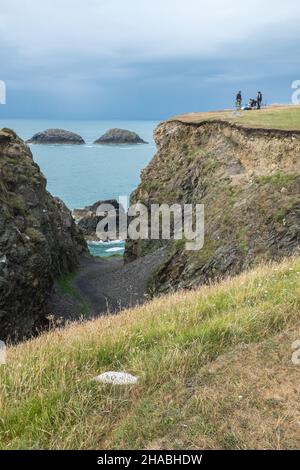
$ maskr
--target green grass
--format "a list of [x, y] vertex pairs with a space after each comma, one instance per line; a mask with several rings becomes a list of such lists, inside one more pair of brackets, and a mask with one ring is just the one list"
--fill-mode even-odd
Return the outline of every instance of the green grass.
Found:
[[79, 302], [80, 314], [84, 317], [88, 316], [90, 312], [90, 306], [86, 300], [82, 298], [82, 297], [75, 287], [74, 282], [78, 273], [75, 271], [62, 276], [56, 280], [56, 284], [58, 291], [61, 295], [70, 295]]
[[32, 242], [36, 244], [41, 243], [45, 243], [46, 241], [45, 236], [38, 230], [33, 227], [27, 227], [25, 231], [26, 234]]
[[77, 275], [77, 271], [64, 275], [56, 281], [58, 289], [61, 294], [69, 294], [77, 298], [80, 298], [79, 294], [75, 288], [73, 284], [75, 279]]
[[[237, 432], [243, 433], [243, 423], [237, 424], [237, 430], [222, 431], [223, 416], [227, 423], [236, 407], [236, 391], [224, 394], [222, 385], [218, 385], [214, 394], [208, 390], [219, 377], [208, 372], [216, 359], [242, 346], [256, 344], [271, 340], [276, 334], [298, 324], [300, 319], [300, 259], [278, 265], [262, 267], [215, 286], [201, 288], [191, 292], [181, 292], [154, 300], [142, 307], [126, 311], [121, 314], [71, 326], [64, 330], [52, 331], [37, 338], [9, 349], [7, 365], [0, 368], [0, 400], [1, 406], [0, 449], [141, 448], [196, 446], [235, 448], [252, 446], [255, 426], [244, 440], [238, 439]], [[101, 385], [92, 378], [106, 370], [124, 370], [140, 376], [139, 385], [131, 387], [116, 387]], [[69, 277], [59, 284], [66, 293], [72, 289]], [[261, 368], [253, 361], [250, 371], [259, 377]], [[277, 438], [267, 435], [265, 446], [272, 445]], [[258, 406], [257, 402], [249, 412], [249, 420], [254, 416]], [[271, 431], [263, 414], [261, 428]], [[236, 383], [243, 370], [229, 381], [231, 387]], [[245, 360], [252, 355], [253, 346], [245, 356]], [[253, 385], [251, 381], [244, 386], [249, 391]], [[222, 395], [216, 402], [214, 397], [217, 392]], [[292, 442], [296, 442], [298, 429]], [[262, 391], [268, 387], [261, 385]]]
[[280, 190], [280, 189], [284, 188], [288, 189], [294, 181], [295, 178], [294, 175], [290, 175], [286, 173], [282, 172], [277, 172], [270, 175], [265, 175], [256, 177], [255, 180], [258, 184], [270, 184], [275, 187], [275, 188]]
[[259, 110], [245, 111], [241, 111], [237, 117], [232, 110], [228, 111], [219, 111], [203, 113], [191, 113], [178, 116], [170, 119], [170, 121], [176, 119], [185, 122], [194, 122], [194, 123], [213, 120], [220, 120], [227, 121], [247, 127], [271, 129], [292, 130], [300, 130], [300, 106], [295, 106], [292, 105], [288, 106], [272, 106]]
[[26, 210], [26, 204], [24, 199], [22, 196], [14, 195], [13, 194], [9, 196], [9, 205], [12, 210], [17, 214], [23, 214]]

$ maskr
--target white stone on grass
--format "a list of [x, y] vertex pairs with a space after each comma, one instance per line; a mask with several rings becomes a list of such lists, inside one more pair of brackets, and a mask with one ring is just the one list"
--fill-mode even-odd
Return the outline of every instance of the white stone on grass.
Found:
[[109, 371], [102, 374], [94, 378], [98, 382], [109, 384], [118, 385], [132, 385], [137, 383], [139, 378], [128, 373], [120, 372]]

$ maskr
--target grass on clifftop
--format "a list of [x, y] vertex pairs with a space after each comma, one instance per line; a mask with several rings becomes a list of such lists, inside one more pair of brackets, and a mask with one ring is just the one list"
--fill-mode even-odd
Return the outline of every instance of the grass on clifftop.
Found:
[[235, 124], [241, 125], [245, 127], [288, 130], [300, 130], [300, 106], [291, 105], [289, 106], [271, 106], [260, 110], [240, 111], [238, 117], [233, 110], [209, 112], [203, 113], [190, 113], [181, 115], [170, 119], [170, 121], [177, 120], [184, 122], [199, 123], [203, 121], [218, 120], [228, 121]]
[[[203, 287], [191, 292], [180, 292], [152, 301], [141, 307], [112, 316], [50, 332], [30, 341], [8, 349], [7, 365], [0, 367], [0, 448], [8, 449], [166, 448], [220, 448], [233, 449], [256, 448], [295, 448], [300, 446], [299, 378], [300, 368], [291, 362], [291, 343], [300, 337], [300, 259], [294, 259], [275, 265], [262, 267], [211, 287]], [[96, 375], [109, 370], [127, 371], [140, 377], [139, 385], [126, 387], [100, 385], [93, 380]]]

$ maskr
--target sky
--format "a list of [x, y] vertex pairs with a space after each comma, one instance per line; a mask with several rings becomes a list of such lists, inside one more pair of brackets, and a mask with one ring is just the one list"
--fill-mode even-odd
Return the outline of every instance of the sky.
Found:
[[0, 105], [0, 117], [26, 118], [73, 119], [162, 119], [180, 113], [232, 107], [236, 92], [241, 89], [245, 102], [261, 90], [267, 103], [291, 102], [291, 82], [300, 79], [300, 0], [84, 0], [0, 0], [0, 79], [6, 83], [6, 105]]

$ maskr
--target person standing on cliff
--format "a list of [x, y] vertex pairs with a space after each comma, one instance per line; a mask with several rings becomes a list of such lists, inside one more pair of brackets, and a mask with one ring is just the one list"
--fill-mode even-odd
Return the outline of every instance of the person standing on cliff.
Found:
[[236, 106], [237, 110], [240, 110], [241, 109], [242, 99], [242, 95], [241, 91], [239, 91], [236, 96]]
[[263, 96], [262, 98], [262, 93], [259, 91], [258, 91], [256, 100], [257, 104], [257, 109], [261, 109], [262, 102]]

